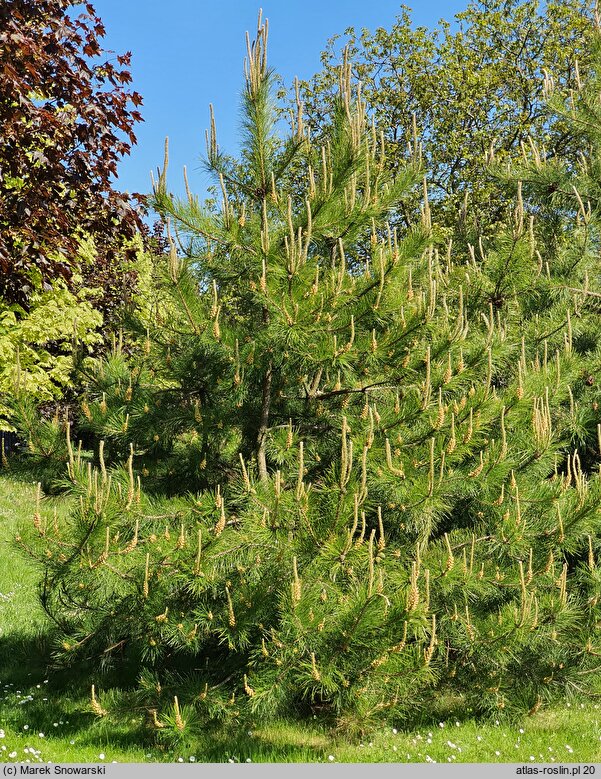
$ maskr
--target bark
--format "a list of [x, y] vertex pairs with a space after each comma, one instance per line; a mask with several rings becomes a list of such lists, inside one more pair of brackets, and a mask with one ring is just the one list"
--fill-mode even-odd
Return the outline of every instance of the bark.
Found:
[[262, 394], [261, 415], [259, 429], [257, 435], [257, 460], [260, 479], [263, 481], [267, 480], [268, 476], [266, 458], [266, 445], [269, 417], [271, 398], [271, 393], [273, 366], [270, 360], [267, 369], [263, 379]]

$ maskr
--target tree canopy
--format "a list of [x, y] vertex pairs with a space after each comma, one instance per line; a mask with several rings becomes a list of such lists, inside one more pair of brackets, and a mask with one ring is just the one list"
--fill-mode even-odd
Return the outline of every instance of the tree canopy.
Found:
[[[512, 197], [489, 172], [486, 162], [493, 151], [498, 162], [518, 158], [532, 136], [545, 145], [545, 156], [575, 161], [580, 151], [580, 128], [548, 110], [543, 89], [545, 74], [552, 74], [556, 85], [566, 91], [578, 89], [579, 70], [586, 71], [590, 60], [594, 7], [588, 0], [551, 0], [542, 6], [535, 0], [490, 0], [470, 3], [453, 24], [442, 20], [435, 30], [413, 26], [409, 7], [404, 6], [393, 27], [358, 31], [350, 28], [330, 41], [322, 56], [323, 69], [301, 87], [308, 124], [317, 137], [325, 130], [335, 93], [341, 48], [345, 47], [356, 79], [362, 83], [362, 95], [378, 129], [385, 137], [387, 165], [394, 169], [402, 165], [417, 142], [421, 146], [436, 220], [455, 240], [477, 242], [478, 236], [486, 234], [492, 223], [504, 221], [507, 203]], [[405, 225], [415, 217], [410, 201], [403, 203], [396, 218]]]
[[[100, 44], [106, 30], [89, 2], [82, 13], [76, 16], [77, 4], [69, 0], [7, 0], [0, 5], [0, 121], [3, 142], [0, 149], [0, 296], [5, 303], [27, 304], [36, 289], [45, 288], [57, 277], [69, 283], [79, 262], [78, 251], [82, 239], [93, 238], [96, 252], [94, 273], [114, 278], [112, 267], [126, 240], [132, 238], [141, 222], [130, 199], [115, 189], [111, 178], [116, 174], [118, 161], [135, 143], [134, 125], [142, 118], [136, 107], [142, 102], [138, 92], [128, 91], [130, 52], [111, 59]], [[94, 277], [87, 267], [88, 278]]]

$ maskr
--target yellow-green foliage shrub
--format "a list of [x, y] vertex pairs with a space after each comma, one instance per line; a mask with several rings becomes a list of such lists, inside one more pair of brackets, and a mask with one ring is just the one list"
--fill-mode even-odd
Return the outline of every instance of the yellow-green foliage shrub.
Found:
[[71, 384], [73, 364], [73, 344], [75, 336], [79, 345], [89, 349], [103, 340], [100, 331], [103, 316], [87, 301], [85, 291], [76, 293], [69, 291], [62, 282], [57, 282], [50, 289], [34, 293], [28, 312], [18, 305], [8, 305], [0, 301], [0, 430], [11, 430], [9, 401], [18, 388], [35, 401], [43, 402], [55, 399]]

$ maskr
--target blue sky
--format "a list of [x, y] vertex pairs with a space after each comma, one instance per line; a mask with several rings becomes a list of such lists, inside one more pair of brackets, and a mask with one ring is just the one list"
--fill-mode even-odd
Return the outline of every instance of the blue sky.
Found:
[[[133, 87], [145, 98], [141, 111], [146, 121], [137, 128], [138, 144], [120, 166], [118, 186], [125, 191], [149, 192], [151, 171], [161, 164], [165, 135], [170, 139], [170, 163], [169, 184], [172, 191], [181, 192], [182, 168], [186, 164], [192, 191], [202, 195], [209, 181], [202, 168], [205, 129], [208, 125], [208, 104], [213, 103], [216, 115], [218, 142], [225, 151], [236, 151], [239, 97], [243, 82], [244, 34], [255, 30], [259, 6], [269, 21], [269, 63], [290, 87], [295, 76], [308, 78], [320, 69], [320, 54], [329, 38], [351, 26], [362, 28], [390, 27], [400, 10], [400, 0], [263, 0], [225, 0], [221, 2], [201, 0], [92, 0], [107, 29], [104, 46], [119, 53], [132, 50]], [[422, 0], [411, 15], [415, 24], [434, 28], [441, 17], [448, 19], [466, 7], [468, 0]]]

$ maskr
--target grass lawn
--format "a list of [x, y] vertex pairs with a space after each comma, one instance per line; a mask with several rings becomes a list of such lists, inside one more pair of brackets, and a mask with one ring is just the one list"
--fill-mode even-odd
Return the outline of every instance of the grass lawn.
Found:
[[[35, 503], [35, 485], [0, 474], [0, 761], [61, 762], [157, 762], [161, 761], [232, 762], [523, 762], [592, 763], [601, 761], [601, 703], [572, 702], [551, 710], [541, 710], [521, 723], [495, 722], [485, 723], [449, 716], [413, 731], [383, 729], [354, 742], [317, 726], [284, 721], [250, 730], [241, 727], [202, 733], [183, 744], [160, 745], [141, 716], [110, 715], [98, 719], [91, 710], [89, 692], [92, 680], [48, 670], [48, 645], [45, 637], [49, 627], [36, 596], [36, 571], [10, 546], [20, 521], [31, 518]], [[46, 508], [66, 511], [66, 499], [46, 498]], [[102, 690], [103, 700], [110, 700], [112, 691]]]

